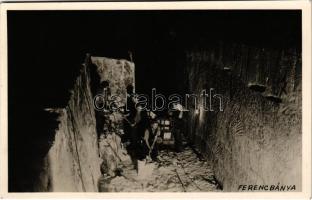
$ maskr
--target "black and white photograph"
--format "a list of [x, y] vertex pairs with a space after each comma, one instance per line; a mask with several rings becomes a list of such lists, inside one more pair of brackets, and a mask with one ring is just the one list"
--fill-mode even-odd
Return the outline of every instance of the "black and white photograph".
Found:
[[212, 8], [202, 9], [140, 9], [107, 9], [102, 9], [25, 9], [6, 9], [7, 61], [7, 184], [8, 193], [28, 193], [81, 192], [106, 193], [143, 192], [195, 193], [224, 192], [299, 193], [308, 190], [303, 172], [309, 168], [303, 160], [304, 149], [303, 130], [303, 81], [304, 71], [303, 10], [299, 8], [289, 9], [216, 9]]

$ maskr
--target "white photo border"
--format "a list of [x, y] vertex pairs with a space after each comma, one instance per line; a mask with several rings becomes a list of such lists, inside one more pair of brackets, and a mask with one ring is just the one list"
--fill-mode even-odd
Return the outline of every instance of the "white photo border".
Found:
[[[225, 2], [219, 1], [211, 2], [197, 1], [186, 2], [87, 2], [77, 2], [73, 3], [65, 2], [41, 3], [4, 3], [0, 4], [1, 8], [0, 23], [0, 103], [0, 169], [0, 198], [39, 198], [43, 199], [50, 198], [79, 198], [88, 199], [92, 198], [97, 199], [101, 198], [116, 199], [134, 198], [138, 199], [179, 199], [202, 198], [241, 198], [256, 199], [271, 198], [294, 199], [294, 198], [307, 199], [311, 198], [311, 1], [229, 1]], [[165, 192], [153, 193], [62, 193], [55, 192], [47, 193], [9, 193], [8, 190], [8, 82], [8, 78], [7, 23], [7, 11], [12, 10], [265, 10], [275, 9], [282, 10], [302, 10], [302, 95], [302, 192], [212, 192], [190, 193], [169, 193]]]

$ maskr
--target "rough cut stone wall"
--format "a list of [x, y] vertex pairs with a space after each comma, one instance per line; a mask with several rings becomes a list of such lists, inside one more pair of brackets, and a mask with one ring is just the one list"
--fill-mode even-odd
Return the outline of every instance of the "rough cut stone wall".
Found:
[[[82, 67], [80, 73], [75, 82], [74, 87], [71, 91], [71, 96], [67, 106], [64, 108], [57, 108], [47, 109], [49, 112], [58, 114], [59, 125], [55, 132], [55, 138], [53, 144], [44, 160], [40, 175], [35, 184], [34, 191], [71, 192], [98, 192], [98, 182], [101, 176], [100, 167], [102, 161], [100, 157], [98, 137], [96, 130], [96, 122], [95, 111], [93, 105], [93, 96], [91, 86], [92, 79], [91, 66], [88, 60], [91, 58], [87, 56], [86, 62]], [[123, 104], [126, 100], [126, 87], [129, 83], [134, 85], [134, 63], [124, 60], [120, 60], [101, 57], [91, 57], [92, 63], [96, 65], [96, 72], [101, 81], [109, 81], [112, 95], [118, 95]]]
[[81, 74], [77, 79], [71, 92], [71, 96], [68, 104], [66, 108], [54, 109], [50, 112], [56, 112], [60, 114], [58, 121], [60, 121], [58, 129], [57, 128], [54, 142], [47, 156], [46, 155], [44, 170], [41, 175], [41, 181], [36, 185], [40, 186], [36, 189], [42, 191], [65, 192], [93, 192], [97, 191], [97, 182], [100, 175], [100, 163], [98, 154], [98, 144], [97, 140], [95, 115], [92, 103], [92, 97], [90, 87], [90, 77], [86, 66], [84, 65], [81, 70]]
[[[296, 190], [301, 191], [301, 77], [301, 55], [293, 49], [281, 50], [251, 48], [243, 45], [220, 45], [213, 48], [187, 52], [188, 68], [187, 72], [189, 89], [191, 93], [199, 94], [204, 89], [214, 88], [214, 94], [221, 94], [224, 98], [223, 111], [218, 111], [219, 103], [219, 98], [212, 98], [213, 112], [205, 112], [200, 107], [197, 115], [193, 108], [189, 114], [188, 127], [189, 136], [202, 153], [208, 157], [213, 163], [216, 177], [221, 183], [225, 191], [237, 191], [240, 184], [260, 185], [265, 184], [296, 185]], [[199, 107], [204, 103], [200, 102]]]
[[97, 73], [98, 73], [100, 77], [100, 81], [108, 81], [110, 86], [111, 94], [120, 97], [122, 103], [125, 103], [126, 99], [126, 87], [130, 84], [132, 84], [135, 88], [135, 78], [134, 71], [135, 73], [134, 63], [126, 60], [120, 59], [114, 59], [103, 57], [93, 57], [92, 55], [91, 59], [92, 63], [97, 66]]

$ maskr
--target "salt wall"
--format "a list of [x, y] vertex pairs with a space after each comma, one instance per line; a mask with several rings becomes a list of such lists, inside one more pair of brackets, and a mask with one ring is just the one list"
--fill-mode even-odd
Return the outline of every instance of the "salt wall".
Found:
[[126, 87], [129, 85], [133, 85], [135, 88], [135, 82], [134, 63], [123, 59], [113, 59], [102, 57], [91, 57], [91, 61], [96, 67], [96, 71], [99, 76], [100, 82], [103, 81], [108, 81], [112, 96], [113, 95], [115, 95], [117, 100], [120, 99], [121, 103], [125, 104], [126, 100]]
[[[191, 108], [188, 118], [188, 135], [190, 139], [206, 157], [212, 161], [216, 177], [226, 191], [238, 191], [238, 185], [278, 185], [296, 185], [296, 190], [301, 191], [301, 144], [302, 140], [301, 121], [301, 53], [294, 49], [267, 49], [253, 48], [242, 45], [227, 45], [221, 44], [212, 48], [191, 51], [187, 53], [187, 70], [189, 93], [200, 94], [204, 88], [209, 95], [209, 88], [213, 88], [212, 95], [212, 104], [209, 112], [203, 111], [203, 101], [199, 101], [197, 110]], [[223, 97], [223, 104], [220, 110], [220, 99], [217, 93]]]
[[[88, 57], [82, 67], [80, 73], [75, 82], [74, 87], [71, 91], [71, 96], [67, 106], [64, 108], [52, 109], [48, 109], [49, 112], [60, 114], [58, 116], [59, 125], [55, 132], [55, 138], [53, 144], [44, 160], [41, 171], [41, 175], [34, 185], [34, 191], [71, 192], [94, 192], [98, 191], [98, 181], [100, 177], [100, 167], [101, 161], [99, 157], [98, 137], [96, 131], [96, 122], [95, 113], [93, 105], [93, 95], [91, 91], [91, 84], [94, 74], [91, 78], [91, 66], [96, 66], [96, 74], [103, 80], [109, 81], [112, 89], [112, 94], [121, 96], [121, 100], [124, 101], [126, 86], [116, 85], [119, 84], [134, 84], [134, 64], [125, 60], [119, 60], [100, 57]], [[114, 81], [118, 76], [118, 80]]]

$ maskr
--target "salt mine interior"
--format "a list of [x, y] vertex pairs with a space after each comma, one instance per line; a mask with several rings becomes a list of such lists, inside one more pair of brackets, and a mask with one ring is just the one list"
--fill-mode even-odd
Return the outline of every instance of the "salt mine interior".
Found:
[[[231, 10], [224, 11], [184, 10], [176, 11], [155, 10], [151, 11], [8, 11], [8, 44], [8, 93], [9, 114], [8, 118], [9, 192], [209, 192], [218, 191], [235, 192], [239, 190], [239, 185], [268, 185], [273, 184], [296, 185], [296, 192], [301, 190], [302, 157], [301, 106], [302, 67], [301, 54], [301, 12], [294, 10], [263, 10], [253, 11]], [[172, 95], [201, 94], [202, 90], [211, 89], [222, 97], [212, 99], [210, 111], [205, 111], [201, 101], [196, 105], [191, 101], [188, 110], [182, 112], [180, 147], [178, 151], [171, 144], [159, 146], [157, 159], [148, 163], [134, 158], [124, 138], [128, 134], [123, 115], [112, 112], [108, 117], [114, 116], [114, 120], [103, 121], [94, 107], [94, 97], [104, 83], [109, 83], [110, 94], [117, 95], [122, 106], [127, 102], [127, 86], [132, 85], [135, 93], [151, 96], [153, 88], [165, 97]], [[168, 111], [164, 110], [153, 112], [157, 117], [152, 122], [165, 127]], [[112, 128], [105, 132], [101, 124]]]

